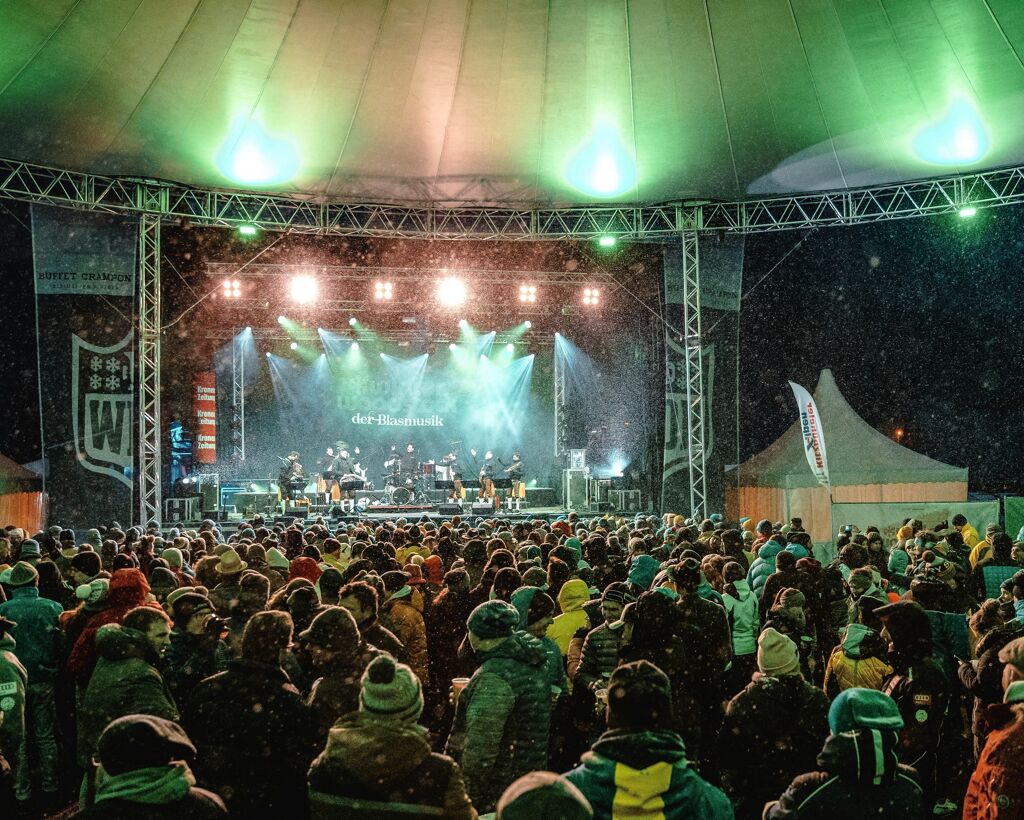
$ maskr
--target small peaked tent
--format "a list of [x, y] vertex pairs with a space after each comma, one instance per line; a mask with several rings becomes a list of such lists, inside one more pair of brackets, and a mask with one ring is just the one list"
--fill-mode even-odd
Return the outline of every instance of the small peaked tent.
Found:
[[[951, 466], [901, 446], [867, 424], [843, 397], [830, 370], [823, 369], [813, 395], [822, 425], [832, 488], [832, 501], [837, 503], [890, 502], [961, 502], [967, 499], [967, 469]], [[797, 420], [792, 425], [771, 445], [738, 466], [738, 491], [735, 485], [727, 491], [727, 506], [734, 519], [739, 515], [785, 521], [794, 516], [802, 518], [804, 527], [816, 542], [832, 541], [829, 491], [817, 483], [806, 460], [803, 435]]]
[[46, 515], [46, 499], [42, 489], [42, 480], [38, 475], [22, 467], [7, 457], [0, 455], [0, 527], [12, 524], [28, 531], [30, 535], [40, 530], [43, 526]]

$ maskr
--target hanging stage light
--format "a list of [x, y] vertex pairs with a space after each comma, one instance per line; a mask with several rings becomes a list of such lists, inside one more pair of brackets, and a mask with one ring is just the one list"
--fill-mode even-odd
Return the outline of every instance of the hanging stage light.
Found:
[[458, 306], [464, 303], [466, 299], [466, 288], [464, 282], [458, 279], [450, 278], [446, 278], [439, 282], [437, 293], [437, 301], [443, 305], [450, 306]]
[[300, 275], [295, 277], [291, 280], [290, 287], [290, 293], [292, 300], [301, 304], [308, 304], [314, 302], [318, 296], [319, 290], [317, 281], [313, 278], [307, 275]]
[[585, 306], [595, 307], [600, 304], [600, 297], [601, 293], [599, 288], [586, 287], [583, 291], [582, 302]]

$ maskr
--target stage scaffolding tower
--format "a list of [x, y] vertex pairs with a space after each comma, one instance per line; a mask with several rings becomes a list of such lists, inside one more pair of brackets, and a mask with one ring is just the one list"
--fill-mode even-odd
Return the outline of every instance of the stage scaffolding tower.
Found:
[[689, 470], [690, 500], [690, 515], [697, 520], [706, 517], [706, 482], [704, 386], [701, 321], [699, 251], [698, 235], [694, 230], [681, 233], [683, 269], [684, 336], [686, 389], [687, 393], [687, 450]]
[[232, 456], [233, 462], [237, 465], [243, 464], [246, 458], [245, 441], [245, 366], [244, 343], [242, 334], [236, 334], [233, 338], [231, 344], [231, 376], [232, 380], [231, 417], [231, 430]]
[[139, 336], [138, 359], [139, 433], [138, 474], [139, 525], [162, 524], [161, 426], [160, 389], [161, 341], [161, 301], [160, 258], [161, 218], [157, 213], [142, 213], [139, 224], [138, 274], [139, 282]]
[[566, 384], [565, 361], [556, 344], [553, 354], [554, 414], [554, 457], [559, 458], [565, 453], [567, 440], [567, 432], [565, 428], [565, 414]]

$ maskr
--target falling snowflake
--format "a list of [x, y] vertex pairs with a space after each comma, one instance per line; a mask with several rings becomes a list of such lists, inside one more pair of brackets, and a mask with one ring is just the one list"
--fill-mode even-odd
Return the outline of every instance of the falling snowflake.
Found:
[[105, 381], [105, 385], [106, 389], [111, 390], [117, 390], [120, 386], [120, 379], [116, 376], [110, 375]]
[[95, 372], [100, 370], [103, 365], [101, 358], [97, 357], [92, 357], [90, 361], [90, 366], [91, 370]]
[[[93, 375], [89, 378], [89, 384], [90, 388], [94, 390], [98, 389], [101, 385], [102, 381], [99, 375]], [[93, 362], [98, 361], [94, 359]]]
[[117, 358], [111, 357], [106, 360], [106, 368], [109, 373], [114, 373], [118, 371], [120, 367], [120, 364]]

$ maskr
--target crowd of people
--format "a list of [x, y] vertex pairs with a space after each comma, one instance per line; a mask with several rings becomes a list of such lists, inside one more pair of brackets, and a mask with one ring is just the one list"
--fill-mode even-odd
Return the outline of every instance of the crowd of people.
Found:
[[892, 537], [846, 525], [837, 535], [835, 561], [818, 561], [803, 523], [648, 516], [581, 518], [573, 513], [558, 520], [269, 522], [260, 518], [228, 527], [207, 520], [196, 530], [123, 529], [115, 522], [82, 534], [58, 527], [33, 535], [9, 525], [0, 536], [0, 817], [42, 816], [77, 806], [77, 818], [352, 817], [543, 818], [908, 818], [957, 813], [966, 818], [1024, 818], [1024, 548], [991, 523], [982, 537], [961, 515], [931, 528], [910, 519]]

